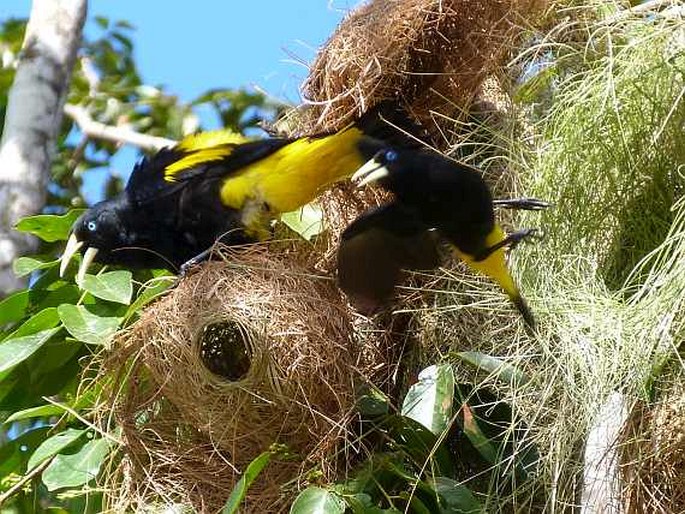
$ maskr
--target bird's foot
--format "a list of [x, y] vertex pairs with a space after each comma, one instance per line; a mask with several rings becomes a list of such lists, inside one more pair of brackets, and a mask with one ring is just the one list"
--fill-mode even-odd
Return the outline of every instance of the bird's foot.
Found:
[[527, 238], [534, 237], [538, 234], [538, 229], [534, 228], [527, 229], [523, 229], [513, 232], [501, 241], [479, 253], [474, 260], [478, 261], [482, 261], [501, 248], [508, 247], [510, 250], [516, 248], [520, 242]]
[[536, 238], [540, 239], [542, 237], [538, 229], [534, 228], [525, 229], [519, 230], [509, 235], [504, 241], [508, 241], [506, 245], [511, 250], [517, 247], [524, 239], [531, 238]]
[[190, 259], [181, 265], [178, 276], [179, 279], [184, 278], [191, 268], [208, 260], [210, 256], [211, 252], [211, 247]]

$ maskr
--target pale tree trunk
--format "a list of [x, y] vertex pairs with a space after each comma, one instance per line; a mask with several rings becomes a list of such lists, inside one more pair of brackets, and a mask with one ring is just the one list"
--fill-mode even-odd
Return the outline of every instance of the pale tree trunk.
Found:
[[18, 257], [35, 250], [37, 244], [34, 239], [13, 231], [13, 227], [21, 217], [39, 212], [44, 206], [52, 156], [62, 117], [62, 111], [69, 85], [72, 69], [81, 38], [88, 0], [34, 0], [14, 82], [9, 94], [4, 127], [0, 144], [0, 298], [13, 290], [23, 287], [25, 283], [15, 277], [12, 271], [12, 262]]
[[601, 407], [594, 425], [590, 430], [587, 438], [585, 450], [583, 485], [580, 514], [624, 514], [624, 510], [621, 494], [618, 451], [620, 434], [628, 418], [629, 408], [625, 395], [615, 392], [609, 396]]

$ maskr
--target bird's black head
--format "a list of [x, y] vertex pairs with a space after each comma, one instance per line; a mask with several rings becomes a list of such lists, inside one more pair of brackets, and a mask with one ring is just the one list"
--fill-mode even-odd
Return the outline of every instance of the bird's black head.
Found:
[[416, 151], [408, 151], [386, 146], [368, 144], [368, 148], [362, 150], [362, 154], [372, 155], [372, 158], [367, 162], [352, 176], [352, 180], [357, 182], [360, 187], [368, 183], [375, 182], [387, 189], [394, 190], [398, 181], [403, 173], [407, 168], [408, 160], [411, 160], [411, 154]]
[[99, 254], [97, 261], [106, 262], [112, 250], [129, 245], [133, 242], [131, 237], [129, 224], [122, 218], [121, 199], [118, 197], [111, 200], [106, 200], [95, 205], [78, 218], [73, 227], [73, 236], [81, 243], [84, 250], [88, 248], [96, 248]]
[[77, 276], [77, 280], [79, 284], [92, 262], [96, 261], [105, 264], [118, 264], [131, 268], [154, 267], [165, 267], [169, 264], [156, 253], [149, 250], [150, 232], [153, 228], [156, 235], [163, 231], [163, 227], [154, 227], [146, 215], [133, 207], [125, 192], [116, 197], [99, 203], [90, 208], [75, 222], [61, 261], [60, 272], [62, 276], [74, 254], [79, 251], [84, 255]]
[[374, 182], [394, 193], [399, 200], [418, 208], [425, 208], [433, 204], [442, 204], [446, 209], [465, 202], [469, 204], [480, 204], [491, 210], [491, 198], [489, 190], [478, 170], [467, 165], [460, 163], [428, 149], [401, 148], [385, 146], [374, 149], [374, 153], [368, 152], [373, 147], [368, 145], [367, 154], [374, 156], [351, 177], [360, 186]]

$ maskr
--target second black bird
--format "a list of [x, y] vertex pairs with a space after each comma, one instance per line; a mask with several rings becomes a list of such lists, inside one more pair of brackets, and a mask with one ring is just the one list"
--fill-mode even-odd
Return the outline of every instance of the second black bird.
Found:
[[493, 207], [496, 203], [505, 207], [535, 210], [546, 207], [547, 203], [534, 199], [494, 200], [479, 171], [427, 150], [380, 147], [370, 161], [352, 176], [361, 185], [376, 181], [395, 195], [395, 201], [364, 213], [343, 232], [338, 255], [338, 278], [341, 287], [359, 309], [370, 312], [383, 305], [390, 297], [403, 269], [425, 270], [437, 267], [440, 262], [438, 247], [441, 238], [450, 243], [457, 256], [471, 268], [486, 275], [500, 285], [520, 312], [529, 327], [534, 327], [534, 319], [507, 267], [505, 250], [531, 234], [532, 230], [517, 231], [507, 236], [495, 220]]

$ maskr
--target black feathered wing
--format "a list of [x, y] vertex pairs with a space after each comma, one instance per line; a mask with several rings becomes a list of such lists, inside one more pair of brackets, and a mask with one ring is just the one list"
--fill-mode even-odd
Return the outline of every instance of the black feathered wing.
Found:
[[392, 298], [395, 286], [402, 280], [402, 270], [427, 270], [436, 268], [440, 264], [439, 235], [420, 221], [414, 211], [398, 203], [391, 203], [363, 213], [343, 233], [338, 251], [338, 280], [340, 287], [358, 311], [368, 314], [372, 314], [382, 307]]

